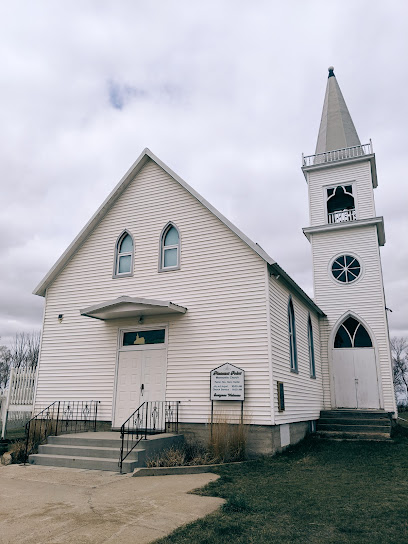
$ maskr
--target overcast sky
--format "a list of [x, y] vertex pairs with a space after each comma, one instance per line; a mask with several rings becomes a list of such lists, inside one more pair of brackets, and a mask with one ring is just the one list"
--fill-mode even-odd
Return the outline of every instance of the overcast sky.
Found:
[[301, 229], [308, 225], [307, 187], [301, 169], [301, 153], [314, 153], [327, 79], [327, 67], [334, 64], [336, 76], [363, 144], [372, 138], [377, 158], [379, 185], [375, 192], [377, 215], [384, 215], [387, 243], [381, 251], [391, 334], [408, 335], [408, 184], [406, 171], [408, 103], [406, 95], [408, 72], [406, 67], [408, 3], [401, 1], [227, 1], [90, 1], [8, 2], [0, 0], [0, 153], [1, 179], [0, 236], [0, 341], [7, 344], [16, 332], [40, 329], [44, 299], [31, 292], [145, 147], [150, 149], [250, 237], [260, 245], [312, 296], [311, 248]]

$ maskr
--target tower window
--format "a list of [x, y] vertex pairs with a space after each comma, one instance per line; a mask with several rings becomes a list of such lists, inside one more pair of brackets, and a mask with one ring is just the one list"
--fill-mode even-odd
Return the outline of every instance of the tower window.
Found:
[[338, 281], [342, 283], [351, 283], [357, 279], [361, 272], [361, 266], [359, 262], [355, 257], [348, 255], [342, 255], [333, 261], [331, 269], [333, 277]]
[[357, 219], [356, 214], [354, 198], [351, 184], [346, 186], [339, 186], [327, 189], [327, 201], [328, 223], [338, 223], [350, 221]]
[[351, 348], [372, 347], [372, 341], [365, 327], [353, 317], [348, 317], [340, 326], [335, 337], [334, 348]]

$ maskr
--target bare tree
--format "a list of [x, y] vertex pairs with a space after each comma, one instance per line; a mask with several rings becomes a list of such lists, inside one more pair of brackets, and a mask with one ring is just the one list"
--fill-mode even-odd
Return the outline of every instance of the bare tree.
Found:
[[24, 332], [20, 333], [16, 333], [13, 343], [10, 350], [12, 365], [15, 368], [36, 368], [38, 362], [40, 343], [40, 332], [27, 333]]
[[405, 403], [408, 399], [408, 339], [405, 337], [391, 337], [391, 347], [393, 362], [393, 375], [395, 391], [404, 395], [405, 397]]
[[10, 372], [11, 362], [11, 353], [9, 349], [4, 345], [0, 345], [0, 391], [6, 388], [8, 381]]

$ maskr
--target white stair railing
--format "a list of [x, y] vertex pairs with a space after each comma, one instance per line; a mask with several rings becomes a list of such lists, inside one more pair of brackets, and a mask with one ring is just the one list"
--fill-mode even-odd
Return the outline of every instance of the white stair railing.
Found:
[[340, 223], [344, 222], [355, 221], [357, 218], [355, 209], [344, 209], [346, 210], [341, 210], [330, 213], [328, 213], [328, 223]]

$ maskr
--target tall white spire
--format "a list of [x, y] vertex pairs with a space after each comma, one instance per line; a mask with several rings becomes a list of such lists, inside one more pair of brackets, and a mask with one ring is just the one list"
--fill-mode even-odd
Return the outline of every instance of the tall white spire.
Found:
[[333, 67], [329, 67], [329, 73], [322, 115], [316, 148], [316, 154], [361, 145], [358, 135], [337, 81], [335, 76]]

